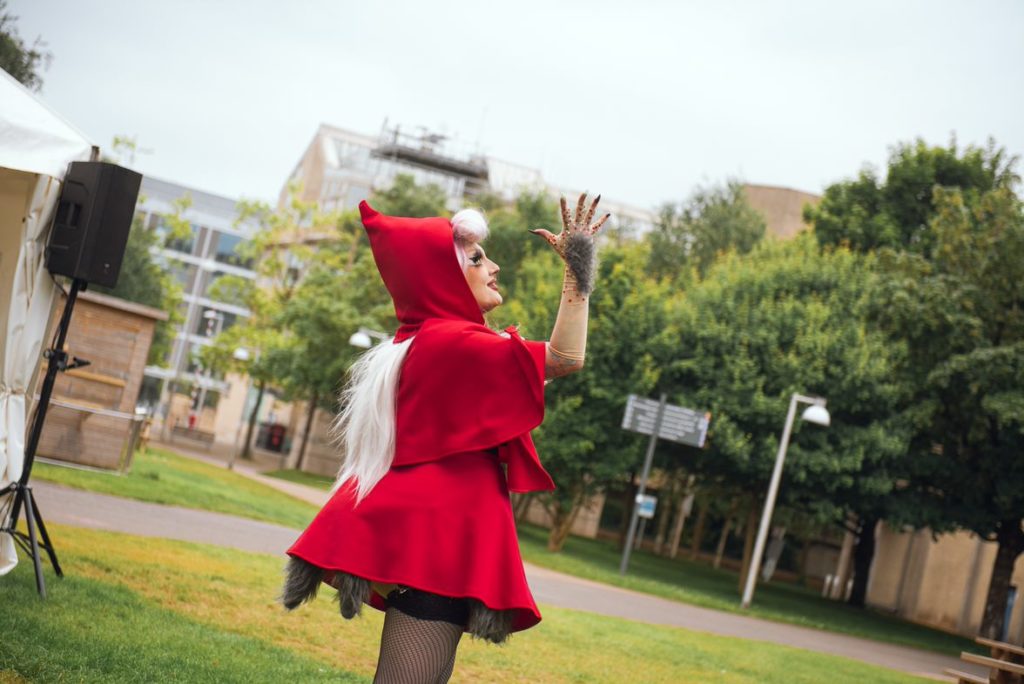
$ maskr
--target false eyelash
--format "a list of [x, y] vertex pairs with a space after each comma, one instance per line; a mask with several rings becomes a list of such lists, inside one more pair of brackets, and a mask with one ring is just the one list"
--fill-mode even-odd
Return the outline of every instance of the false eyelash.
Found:
[[470, 258], [470, 261], [475, 265], [479, 265], [483, 258], [481, 254], [475, 254], [474, 256]]

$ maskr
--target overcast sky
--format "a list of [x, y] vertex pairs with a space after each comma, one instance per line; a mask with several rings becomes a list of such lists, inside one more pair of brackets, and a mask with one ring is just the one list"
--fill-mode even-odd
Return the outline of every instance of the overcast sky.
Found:
[[321, 122], [376, 135], [384, 121], [448, 133], [490, 155], [541, 169], [549, 183], [583, 188], [643, 207], [685, 198], [696, 185], [730, 178], [819, 192], [830, 183], [853, 175], [866, 163], [882, 167], [893, 144], [919, 137], [944, 145], [954, 132], [961, 144], [984, 144], [990, 135], [1014, 154], [1024, 153], [1024, 2], [1017, 0], [789, 2], [540, 2], [312, 1], [9, 0], [23, 39], [43, 38], [54, 56], [42, 89], [43, 100], [105, 149], [115, 134], [133, 134], [150, 153], [136, 158], [139, 171], [219, 194], [273, 200]]

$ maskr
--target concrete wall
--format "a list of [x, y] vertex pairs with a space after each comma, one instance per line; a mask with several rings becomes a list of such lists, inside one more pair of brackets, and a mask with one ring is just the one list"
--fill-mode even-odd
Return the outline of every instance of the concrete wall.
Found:
[[[319, 408], [315, 414], [313, 423], [310, 430], [309, 444], [306, 448], [302, 470], [311, 473], [334, 477], [340, 468], [342, 455], [340, 450], [332, 445], [328, 429], [335, 416]], [[292, 402], [288, 427], [291, 438], [291, 449], [288, 461], [291, 467], [295, 467], [302, 444], [303, 434], [307, 420], [308, 402]]]
[[240, 443], [244, 437], [245, 424], [248, 416], [243, 416], [247, 397], [250, 387], [250, 382], [247, 376], [230, 373], [225, 377], [228, 387], [227, 391], [221, 392], [213, 419], [212, 429], [217, 443], [224, 446], [233, 446]]
[[[570, 531], [571, 534], [595, 539], [598, 533], [601, 513], [604, 505], [605, 495], [601, 493], [589, 498], [579, 513]], [[531, 502], [525, 516], [527, 522], [549, 528], [552, 524], [552, 518], [539, 500], [535, 497]]]
[[807, 227], [802, 218], [803, 205], [808, 204], [816, 204], [822, 200], [820, 196], [792, 189], [772, 186], [746, 184], [744, 190], [748, 203], [765, 217], [768, 235], [780, 238], [789, 238]]
[[[894, 612], [908, 619], [949, 631], [969, 635], [977, 634], [981, 622], [997, 546], [995, 542], [987, 542], [968, 532], [945, 534], [933, 540], [930, 531], [905, 532], [892, 529], [882, 522], [877, 531], [877, 546], [867, 597], [869, 605]], [[1020, 591], [1011, 616], [1008, 634], [1010, 640], [1020, 644], [1024, 639], [1024, 557], [1018, 558], [1011, 581]]]

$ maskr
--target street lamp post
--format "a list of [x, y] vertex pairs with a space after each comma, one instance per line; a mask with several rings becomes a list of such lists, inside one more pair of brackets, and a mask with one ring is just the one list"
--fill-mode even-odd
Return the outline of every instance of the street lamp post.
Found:
[[[206, 334], [206, 338], [214, 338], [220, 335], [223, 328], [224, 316], [222, 312], [211, 309], [208, 309], [202, 316], [207, 321]], [[197, 414], [202, 415], [206, 394], [209, 386], [212, 382], [212, 369], [207, 367], [204, 371], [204, 380], [200, 380], [197, 372], [197, 381], [199, 381], [200, 387], [198, 398]]]
[[762, 558], [776, 498], [780, 483], [784, 462], [798, 403], [810, 404], [802, 415], [802, 420], [828, 427], [830, 423], [830, 415], [825, 407], [826, 399], [806, 396], [794, 393], [791, 399], [762, 515], [754, 549], [749, 566], [741, 605], [745, 610], [750, 606]]

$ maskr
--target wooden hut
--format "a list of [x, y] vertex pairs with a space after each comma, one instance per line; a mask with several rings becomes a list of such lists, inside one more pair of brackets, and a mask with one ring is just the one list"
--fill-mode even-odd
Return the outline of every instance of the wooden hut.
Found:
[[[123, 469], [129, 461], [128, 442], [132, 434], [135, 408], [157, 320], [167, 320], [167, 312], [87, 290], [79, 294], [72, 316], [65, 351], [71, 356], [89, 360], [89, 365], [58, 374], [37, 452], [39, 456], [87, 466], [109, 469]], [[61, 315], [66, 298], [62, 295], [51, 317], [50, 336]], [[40, 386], [47, 362], [40, 363], [36, 387]]]

